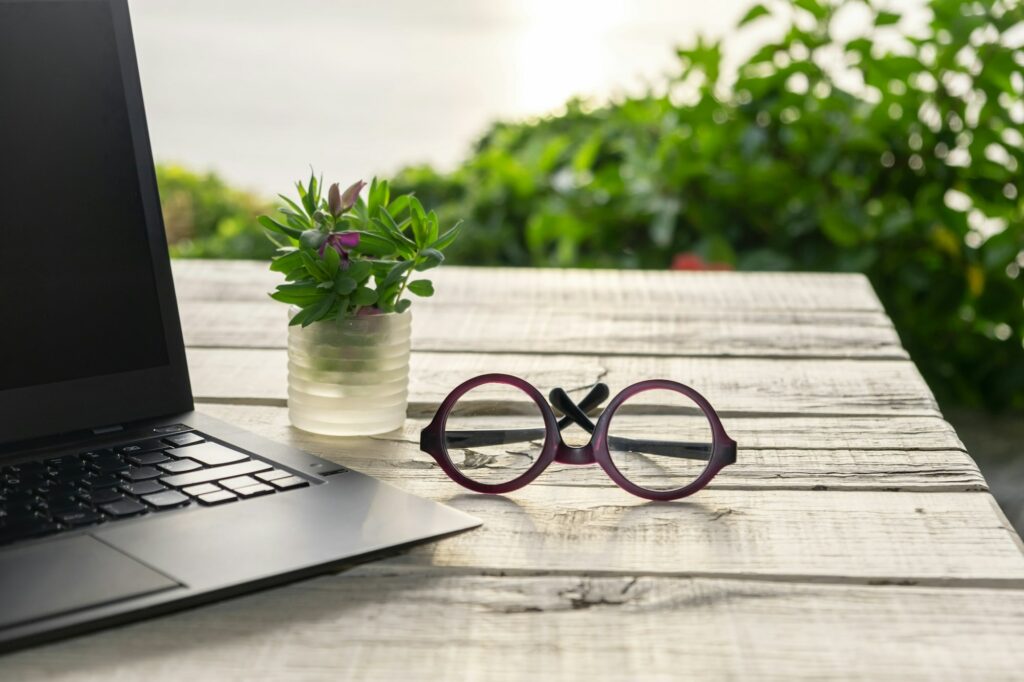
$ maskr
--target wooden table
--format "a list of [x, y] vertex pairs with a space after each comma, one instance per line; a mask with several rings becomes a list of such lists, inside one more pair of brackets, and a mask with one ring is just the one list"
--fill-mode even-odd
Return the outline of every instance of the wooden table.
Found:
[[[257, 262], [176, 262], [174, 266], [198, 408], [480, 516], [485, 527], [332, 575], [0, 658], [0, 679], [217, 680], [252, 678], [395, 680], [416, 679], [690, 679], [713, 678], [1020, 679], [1024, 674], [1024, 560], [1021, 543], [987, 491], [986, 483], [911, 362], [868, 282], [858, 275], [625, 272], [442, 268], [436, 277], [437, 297], [416, 303], [409, 418], [404, 431], [375, 438], [326, 440], [290, 429], [286, 413], [285, 309], [265, 296], [277, 278]], [[554, 467], [524, 490], [504, 497], [473, 496], [449, 482], [417, 447], [419, 429], [442, 397], [461, 380], [490, 370], [518, 374], [545, 391], [559, 384], [580, 393], [600, 379], [615, 391], [638, 379], [668, 377], [693, 385], [715, 405], [740, 448], [739, 459], [696, 496], [676, 503], [646, 503], [617, 489], [598, 468]]]

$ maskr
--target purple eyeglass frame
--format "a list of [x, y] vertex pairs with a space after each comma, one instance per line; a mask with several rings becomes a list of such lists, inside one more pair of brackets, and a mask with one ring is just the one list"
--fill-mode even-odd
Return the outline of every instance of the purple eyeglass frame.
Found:
[[[707, 400], [692, 388], [672, 380], [646, 380], [631, 385], [619, 392], [610, 402], [594, 424], [590, 442], [581, 447], [570, 447], [563, 440], [559, 423], [550, 405], [533, 385], [518, 377], [500, 373], [491, 373], [472, 378], [457, 386], [440, 405], [433, 419], [421, 432], [420, 449], [429, 454], [453, 481], [474, 492], [492, 494], [502, 494], [517, 490], [532, 482], [553, 462], [571, 465], [599, 464], [609, 477], [622, 489], [641, 498], [658, 501], [676, 500], [693, 494], [705, 487], [722, 468], [737, 461], [737, 444], [726, 432], [717, 413]], [[705, 468], [696, 479], [684, 487], [662, 491], [644, 489], [630, 481], [614, 466], [608, 447], [608, 427], [616, 411], [623, 402], [639, 393], [656, 389], [675, 391], [688, 397], [702, 410], [711, 427], [713, 436], [712, 451]], [[445, 442], [445, 424], [456, 402], [468, 391], [488, 383], [506, 384], [522, 390], [536, 403], [543, 417], [546, 431], [541, 453], [529, 469], [510, 481], [496, 484], [481, 483], [462, 474], [450, 459]], [[563, 396], [559, 409], [566, 411], [568, 420], [579, 422], [580, 418], [591, 424], [590, 420], [559, 388], [552, 392], [553, 399], [560, 392]], [[605, 397], [608, 390], [602, 386]]]

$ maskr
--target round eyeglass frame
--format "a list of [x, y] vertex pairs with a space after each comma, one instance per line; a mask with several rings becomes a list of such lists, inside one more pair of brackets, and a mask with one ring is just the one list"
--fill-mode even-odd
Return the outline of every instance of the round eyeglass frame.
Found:
[[[684, 498], [704, 488], [723, 467], [736, 462], [737, 444], [726, 432], [717, 413], [707, 400], [695, 390], [679, 382], [662, 379], [640, 381], [625, 388], [613, 397], [597, 420], [589, 443], [580, 447], [570, 447], [564, 442], [553, 410], [544, 397], [532, 384], [516, 376], [500, 373], [491, 373], [472, 378], [457, 386], [440, 405], [433, 419], [421, 432], [420, 449], [429, 454], [453, 481], [475, 493], [502, 494], [517, 490], [531, 483], [553, 462], [572, 465], [588, 465], [597, 463], [616, 484], [629, 493], [648, 500], [667, 501]], [[618, 408], [627, 400], [640, 393], [656, 389], [674, 391], [687, 397], [699, 407], [710, 424], [713, 438], [712, 452], [704, 469], [693, 481], [683, 487], [667, 490], [650, 490], [637, 485], [625, 477], [613, 463], [608, 447], [608, 427]], [[508, 385], [523, 391], [539, 407], [546, 429], [544, 442], [538, 458], [525, 472], [506, 482], [491, 484], [479, 482], [466, 476], [457, 468], [449, 455], [445, 439], [445, 428], [451, 412], [461, 397], [472, 389], [491, 383]]]

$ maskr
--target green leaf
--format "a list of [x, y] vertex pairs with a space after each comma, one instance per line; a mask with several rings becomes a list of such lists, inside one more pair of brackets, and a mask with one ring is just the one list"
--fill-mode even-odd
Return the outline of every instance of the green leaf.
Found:
[[432, 210], [427, 214], [427, 227], [426, 244], [423, 246], [428, 246], [432, 243], [437, 240], [439, 231], [439, 220], [436, 212]]
[[384, 289], [398, 282], [409, 269], [413, 266], [414, 261], [401, 261], [391, 268], [387, 275], [378, 287], [380, 289]]
[[410, 197], [411, 216], [411, 223], [414, 239], [417, 247], [422, 248], [426, 247], [429, 243], [429, 230], [428, 219], [421, 204], [415, 197]]
[[363, 260], [351, 260], [345, 272], [351, 278], [358, 282], [363, 282], [369, 277], [372, 271], [373, 267], [370, 262]]
[[[282, 199], [291, 209], [294, 213], [300, 216], [306, 216], [304, 210], [294, 201], [285, 195], [283, 194], [278, 194], [278, 197]], [[280, 209], [283, 213], [284, 211], [283, 207]]]
[[454, 226], [448, 230], [435, 240], [428, 248], [442, 251], [453, 243], [457, 237], [464, 222], [460, 221]]
[[292, 317], [289, 322], [289, 326], [294, 326], [302, 324], [310, 317], [313, 311], [312, 307], [305, 307], [293, 316]]
[[395, 244], [389, 239], [377, 234], [363, 231], [358, 231], [360, 238], [359, 244], [351, 250], [355, 252], [377, 257], [391, 256], [395, 254], [397, 250]]
[[300, 230], [285, 225], [270, 217], [265, 215], [260, 215], [257, 221], [265, 228], [273, 232], [279, 233], [294, 239], [299, 239], [301, 234]]
[[417, 280], [408, 284], [407, 289], [414, 294], [421, 297], [431, 297], [434, 293], [433, 283], [429, 280]]
[[277, 272], [288, 273], [298, 268], [302, 267], [302, 259], [297, 250], [291, 250], [275, 258], [271, 261], [270, 270]]
[[893, 25], [899, 23], [901, 15], [897, 13], [886, 11], [879, 11], [875, 20], [875, 26], [878, 27]]
[[319, 281], [329, 281], [333, 279], [327, 272], [321, 263], [318, 258], [314, 258], [308, 251], [300, 251], [300, 255], [307, 271], [313, 277]]
[[316, 187], [316, 179], [315, 174], [311, 167], [311, 173], [307, 187], [307, 192], [303, 199], [303, 204], [307, 210], [307, 214], [312, 217], [317, 210], [318, 206]]
[[334, 284], [334, 291], [341, 295], [345, 295], [349, 294], [355, 290], [357, 286], [356, 280], [350, 277], [343, 271], [341, 271], [336, 278]]
[[316, 289], [315, 285], [305, 284], [298, 286], [291, 284], [285, 284], [277, 286], [277, 290], [271, 293], [269, 297], [284, 303], [305, 306], [317, 300], [323, 294]]
[[345, 296], [341, 296], [337, 298], [336, 305], [335, 318], [339, 320], [345, 319], [349, 308], [349, 298]]
[[306, 215], [311, 216], [315, 213], [316, 207], [312, 201], [312, 197], [310, 193], [301, 181], [296, 183], [296, 188]]
[[762, 4], [754, 4], [739, 22], [737, 26], [741, 27], [763, 16], [766, 16], [771, 14], [769, 10]]
[[[340, 265], [340, 254], [333, 248], [325, 248], [323, 254], [322, 258], [326, 266], [328, 274], [334, 278], [339, 273]], [[339, 292], [342, 293], [349, 293], [347, 292]]]
[[393, 200], [387, 207], [387, 211], [393, 216], [399, 215], [404, 211], [408, 209], [410, 195], [402, 195]]
[[303, 327], [306, 327], [314, 322], [324, 318], [327, 315], [335, 301], [335, 296], [332, 294], [323, 294], [313, 303], [305, 307], [291, 319], [289, 324], [293, 326], [299, 324]]
[[395, 312], [402, 313], [406, 311], [411, 305], [411, 301], [407, 299], [404, 299], [396, 303], [395, 308]]
[[417, 246], [415, 242], [409, 239], [404, 233], [401, 225], [397, 223], [389, 211], [382, 208], [380, 212], [381, 218], [375, 222], [381, 229], [383, 233], [388, 235], [398, 248], [398, 251], [404, 255], [409, 256], [414, 254]]
[[366, 287], [360, 287], [351, 295], [351, 302], [356, 305], [362, 307], [372, 305], [378, 301], [378, 293], [373, 289]]
[[390, 194], [389, 183], [385, 180], [378, 180], [375, 176], [371, 181], [367, 202], [369, 215], [372, 217], [382, 208], [387, 207]]
[[432, 248], [427, 248], [421, 252], [419, 261], [415, 267], [416, 271], [423, 271], [431, 269], [440, 265], [444, 262], [445, 256], [439, 251]]
[[327, 234], [317, 229], [309, 229], [301, 233], [299, 240], [302, 247], [313, 250], [318, 250], [327, 238]]
[[827, 14], [827, 9], [817, 0], [794, 0], [794, 5], [803, 9], [809, 12], [817, 19], [823, 19]]

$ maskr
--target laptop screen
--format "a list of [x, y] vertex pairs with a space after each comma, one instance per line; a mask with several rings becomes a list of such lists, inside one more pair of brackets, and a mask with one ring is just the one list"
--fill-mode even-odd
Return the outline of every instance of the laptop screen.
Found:
[[0, 330], [0, 391], [156, 367], [169, 362], [143, 208], [138, 171], [110, 3], [103, 1], [0, 2]]

